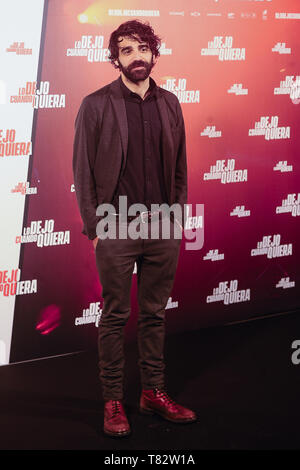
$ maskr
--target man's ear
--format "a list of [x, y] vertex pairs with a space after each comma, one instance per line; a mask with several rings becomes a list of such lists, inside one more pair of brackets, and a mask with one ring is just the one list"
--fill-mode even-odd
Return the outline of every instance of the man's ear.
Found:
[[152, 60], [154, 65], [157, 63], [158, 59], [158, 57], [155, 57], [154, 54]]

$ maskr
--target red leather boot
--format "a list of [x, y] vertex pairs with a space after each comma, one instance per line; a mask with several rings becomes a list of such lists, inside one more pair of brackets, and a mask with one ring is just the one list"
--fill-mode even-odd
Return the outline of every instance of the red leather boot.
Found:
[[119, 437], [127, 436], [130, 432], [130, 428], [123, 405], [122, 405], [121, 401], [117, 400], [109, 400], [105, 402], [104, 409], [104, 433], [110, 436]]
[[140, 412], [147, 414], [151, 414], [155, 413], [158, 414], [167, 420], [178, 423], [190, 423], [196, 421], [197, 418], [195, 413], [193, 411], [178, 404], [168, 396], [168, 395], [163, 389], [157, 388], [147, 390], [142, 390], [140, 401]]

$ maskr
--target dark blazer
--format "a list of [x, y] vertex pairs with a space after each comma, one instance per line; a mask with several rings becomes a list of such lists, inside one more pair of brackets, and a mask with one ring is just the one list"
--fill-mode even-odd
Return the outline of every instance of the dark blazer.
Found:
[[[75, 190], [80, 211], [84, 226], [82, 231], [90, 240], [96, 237], [96, 226], [101, 217], [95, 215], [97, 206], [103, 203], [111, 203], [119, 181], [126, 163], [128, 140], [128, 129], [125, 103], [120, 85], [120, 78], [83, 98], [75, 123], [75, 134], [73, 152], [73, 167]], [[182, 207], [187, 201], [187, 175], [185, 130], [182, 112], [178, 99], [173, 93], [158, 87], [157, 102], [162, 124], [163, 171], [168, 204], [179, 203]]]

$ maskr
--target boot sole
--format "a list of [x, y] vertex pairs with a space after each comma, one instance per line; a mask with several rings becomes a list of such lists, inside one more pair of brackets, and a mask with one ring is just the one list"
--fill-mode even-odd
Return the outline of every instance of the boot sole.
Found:
[[157, 410], [154, 410], [140, 407], [140, 413], [143, 414], [148, 415], [152, 415], [156, 414], [167, 420], [171, 422], [185, 424], [194, 422], [198, 419], [195, 417], [196, 418], [180, 419], [175, 419], [168, 417], [161, 412]]
[[131, 434], [131, 430], [121, 432], [117, 433], [111, 432], [107, 430], [103, 429], [104, 434], [105, 434], [111, 437], [115, 437], [119, 438], [129, 436], [127, 435]]

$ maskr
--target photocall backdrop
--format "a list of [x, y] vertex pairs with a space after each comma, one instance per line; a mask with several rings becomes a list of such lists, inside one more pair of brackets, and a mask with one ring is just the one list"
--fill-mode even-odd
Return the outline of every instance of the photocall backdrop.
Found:
[[[118, 78], [119, 73], [108, 61], [108, 42], [110, 34], [123, 22], [136, 18], [150, 23], [162, 40], [161, 55], [151, 74], [157, 84], [176, 94], [182, 106], [186, 129], [188, 173], [188, 202], [191, 206], [185, 229], [198, 230], [204, 237], [202, 249], [188, 250], [183, 239], [174, 287], [166, 307], [168, 333], [183, 331], [299, 309], [299, 245], [300, 195], [299, 162], [300, 57], [299, 40], [300, 10], [298, 2], [293, 0], [224, 0], [154, 1], [30, 0], [1, 3], [0, 28], [1, 32], [0, 123], [1, 220], [0, 251], [0, 363], [4, 364], [86, 349], [96, 345], [97, 331], [103, 304], [92, 242], [81, 233], [82, 223], [77, 205], [72, 170], [72, 152], [75, 118], [82, 99], [88, 94]], [[126, 328], [126, 340], [133, 339], [137, 320], [136, 277], [133, 273], [132, 296], [132, 314]], [[196, 214], [196, 204], [204, 205], [202, 215]]]

